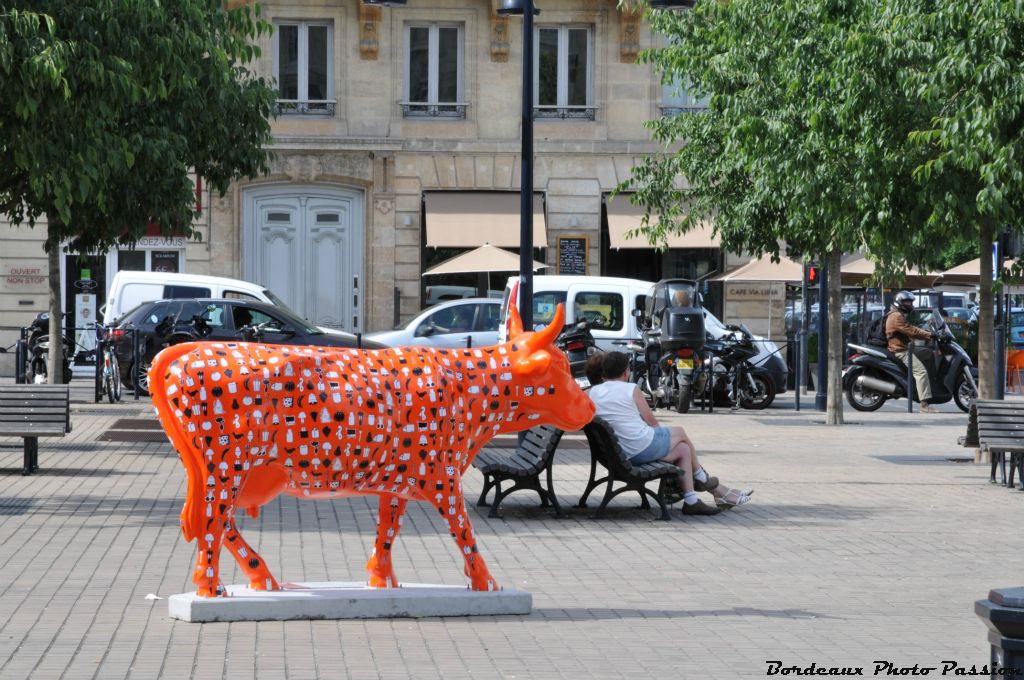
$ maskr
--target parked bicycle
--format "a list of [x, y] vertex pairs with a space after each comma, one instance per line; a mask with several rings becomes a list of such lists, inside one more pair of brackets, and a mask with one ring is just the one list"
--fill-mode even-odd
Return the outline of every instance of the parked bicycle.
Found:
[[111, 404], [121, 400], [121, 382], [117, 359], [111, 334], [114, 329], [101, 326], [97, 326], [98, 343], [100, 348], [101, 366], [98, 372], [99, 380], [96, 399], [101, 400], [105, 395]]

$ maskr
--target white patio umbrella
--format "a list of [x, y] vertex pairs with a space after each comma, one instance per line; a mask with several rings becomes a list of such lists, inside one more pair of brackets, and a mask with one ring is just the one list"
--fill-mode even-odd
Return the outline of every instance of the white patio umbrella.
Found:
[[[471, 273], [482, 273], [512, 271], [519, 271], [519, 255], [488, 244], [486, 244], [472, 250], [449, 259], [424, 272], [422, 276], [438, 274]], [[533, 271], [546, 268], [547, 264], [533, 261]]]
[[[489, 244], [484, 245], [449, 259], [425, 271], [422, 276], [442, 274], [471, 273], [478, 273], [486, 276], [486, 284], [481, 280], [479, 285], [486, 285], [484, 295], [489, 291], [491, 286], [490, 277], [491, 272], [518, 272], [520, 268], [519, 255]], [[546, 268], [546, 264], [533, 261], [533, 271]]]

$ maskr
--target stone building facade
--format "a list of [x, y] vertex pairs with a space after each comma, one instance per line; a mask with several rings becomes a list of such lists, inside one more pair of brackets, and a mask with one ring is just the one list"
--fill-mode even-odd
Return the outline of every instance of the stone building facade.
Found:
[[[263, 38], [257, 70], [280, 83], [280, 114], [273, 123], [274, 156], [268, 176], [236, 184], [221, 198], [205, 192], [200, 243], [147, 241], [144, 259], [115, 252], [98, 256], [85, 275], [102, 271], [106, 280], [127, 263], [153, 269], [154, 252], [180, 252], [179, 271], [249, 279], [267, 286], [308, 319], [354, 331], [378, 330], [415, 314], [427, 300], [423, 273], [444, 251], [433, 248], [445, 217], [431, 208], [449, 194], [486, 191], [505, 206], [520, 187], [521, 19], [497, 15], [498, 0], [411, 0], [402, 8], [369, 7], [358, 0], [291, 0], [260, 3], [263, 18], [275, 24], [274, 35]], [[649, 65], [636, 64], [637, 53], [655, 40], [642, 15], [619, 9], [615, 0], [542, 0], [536, 22], [535, 190], [542, 207], [542, 240], [534, 244], [554, 274], [558, 271], [560, 239], [585, 244], [585, 272], [656, 280], [663, 276], [699, 276], [737, 266], [740, 259], [723, 254], [712, 242], [681, 242], [664, 254], [622, 240], [620, 221], [610, 220], [609, 195], [642, 156], [658, 152], [643, 124], [669, 110], [701, 107], [667, 87]], [[46, 287], [43, 278], [46, 266], [40, 232], [0, 227], [0, 323], [7, 331], [30, 322], [31, 312], [45, 310]], [[463, 250], [497, 239], [509, 248], [518, 246], [518, 198], [508, 214], [493, 220], [482, 215], [479, 228], [465, 229]], [[83, 267], [68, 260], [67, 281], [80, 281]], [[492, 287], [502, 288], [505, 274], [492, 280]], [[93, 287], [102, 296], [105, 280]]]

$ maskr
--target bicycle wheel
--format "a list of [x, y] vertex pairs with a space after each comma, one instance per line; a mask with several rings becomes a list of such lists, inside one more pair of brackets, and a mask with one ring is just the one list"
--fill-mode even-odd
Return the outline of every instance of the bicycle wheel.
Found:
[[121, 400], [121, 386], [116, 355], [108, 351], [106, 371], [104, 378], [104, 385], [107, 396], [110, 403], [114, 403]]

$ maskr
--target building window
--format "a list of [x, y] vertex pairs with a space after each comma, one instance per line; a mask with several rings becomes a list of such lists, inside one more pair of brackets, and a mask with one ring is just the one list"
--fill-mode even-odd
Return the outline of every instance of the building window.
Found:
[[594, 120], [595, 108], [592, 101], [593, 63], [592, 31], [589, 27], [567, 26], [540, 27], [535, 34], [535, 60], [534, 73], [535, 117], [540, 118], [549, 118]]
[[663, 91], [661, 108], [663, 116], [671, 116], [683, 113], [699, 113], [707, 111], [709, 105], [710, 95], [704, 95], [698, 96], [687, 83], [683, 83], [677, 79], [671, 83], [663, 85]]
[[406, 26], [405, 73], [405, 84], [404, 99], [402, 103], [403, 115], [407, 117], [429, 117], [464, 118], [466, 105], [463, 101], [463, 25], [427, 24], [411, 24]]
[[332, 27], [330, 23], [302, 22], [280, 22], [276, 24], [275, 41], [274, 75], [278, 85], [277, 113], [285, 114], [335, 115], [333, 72], [333, 50]]

